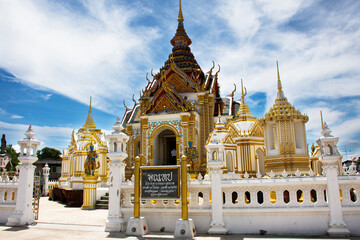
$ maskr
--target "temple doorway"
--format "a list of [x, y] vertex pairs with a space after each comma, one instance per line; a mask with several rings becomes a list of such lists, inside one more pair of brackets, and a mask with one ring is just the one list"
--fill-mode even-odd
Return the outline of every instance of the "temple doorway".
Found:
[[154, 140], [153, 153], [154, 158], [153, 159], [153, 165], [175, 165], [177, 164], [176, 153], [177, 152], [176, 137], [175, 133], [169, 129], [165, 129], [156, 136]]

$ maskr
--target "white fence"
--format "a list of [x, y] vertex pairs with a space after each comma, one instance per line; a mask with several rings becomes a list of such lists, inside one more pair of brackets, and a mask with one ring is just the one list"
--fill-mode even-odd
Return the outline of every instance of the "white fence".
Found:
[[4, 224], [7, 222], [8, 218], [13, 212], [15, 208], [16, 204], [16, 200], [18, 188], [18, 180], [16, 176], [11, 179], [6, 175], [7, 176], [4, 176], [0, 177], [0, 224]]
[[[236, 174], [222, 176], [221, 185], [223, 196], [223, 213], [225, 225], [229, 233], [248, 234], [259, 234], [259, 230], [264, 230], [271, 234], [286, 234], [325, 235], [329, 227], [329, 211], [327, 192], [327, 180], [325, 176], [281, 177], [271, 177], [240, 179]], [[211, 195], [211, 184], [210, 177], [206, 175], [204, 179], [188, 181], [188, 189], [189, 217], [193, 219], [198, 232], [206, 233], [210, 227], [212, 206]], [[173, 232], [176, 220], [181, 217], [181, 202], [177, 200], [141, 200], [141, 216], [146, 217], [150, 231], [158, 231], [162, 229], [168, 232]], [[359, 223], [360, 215], [360, 202], [359, 198], [360, 184], [360, 176], [339, 176], [339, 184], [344, 220], [352, 235], [360, 235]], [[122, 183], [122, 196], [121, 211], [126, 221], [133, 215], [133, 182], [128, 181]]]
[[55, 188], [54, 187], [59, 185], [59, 181], [55, 180], [49, 180], [48, 183], [48, 190]]

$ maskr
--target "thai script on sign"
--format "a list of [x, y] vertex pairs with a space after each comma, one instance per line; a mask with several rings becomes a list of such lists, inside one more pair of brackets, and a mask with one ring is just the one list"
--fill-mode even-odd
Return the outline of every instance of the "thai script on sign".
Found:
[[153, 173], [155, 174], [148, 174], [148, 180], [153, 182], [157, 182], [172, 181], [173, 177], [173, 173], [171, 172], [172, 173], [159, 174]]
[[179, 166], [173, 166], [169, 167], [166, 166], [162, 167], [155, 167], [157, 168], [149, 167], [141, 167], [141, 198], [180, 198], [179, 178], [180, 174], [179, 170]]

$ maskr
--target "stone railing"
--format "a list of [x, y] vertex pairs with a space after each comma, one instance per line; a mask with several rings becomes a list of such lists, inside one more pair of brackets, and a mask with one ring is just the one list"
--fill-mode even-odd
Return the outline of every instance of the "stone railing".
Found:
[[[278, 207], [291, 208], [327, 207], [328, 203], [326, 190], [327, 186], [326, 177], [322, 176], [306, 177], [283, 177], [271, 178], [267, 177], [259, 178], [237, 179], [229, 180], [226, 175], [221, 182], [221, 186], [223, 193], [223, 208], [280, 208]], [[211, 182], [205, 175], [205, 179], [200, 179], [190, 180], [188, 184], [188, 199], [189, 209], [211, 209]], [[339, 177], [340, 183], [342, 206], [360, 206], [360, 200], [358, 194], [360, 190], [360, 177], [354, 175], [353, 179], [346, 177]], [[181, 208], [180, 200], [169, 200], [141, 199], [141, 208]], [[134, 199], [133, 193], [134, 184], [130, 181], [125, 181], [122, 186], [122, 208], [132, 208]]]
[[18, 181], [16, 177], [15, 176], [12, 180], [4, 181], [4, 178], [0, 183], [0, 205], [3, 204], [14, 204], [14, 207], [16, 202], [16, 197], [18, 186]]
[[224, 208], [269, 208], [290, 207], [294, 208], [313, 207], [327, 207], [326, 191], [327, 183], [325, 177], [322, 177], [300, 177], [258, 178], [254, 178], [231, 180], [222, 180], [221, 184], [223, 192], [223, 198]]
[[360, 207], [360, 175], [355, 175], [357, 176], [339, 176], [339, 182], [340, 194], [342, 202], [342, 206], [345, 207]]
[[48, 189], [52, 189], [56, 186], [59, 186], [59, 182], [56, 180], [49, 180], [48, 185]]
[[[196, 221], [198, 232], [207, 232], [213, 223], [211, 215], [217, 210], [224, 217], [223, 226], [231, 233], [258, 233], [258, 225], [247, 222], [249, 218], [276, 233], [277, 232], [288, 234], [300, 227], [308, 229], [310, 234], [320, 235], [325, 234], [328, 227], [330, 210], [326, 176], [287, 176], [277, 175], [249, 178], [240, 178], [238, 174], [222, 174], [219, 183], [221, 188], [220, 209], [214, 207], [214, 197], [211, 192], [214, 182], [210, 180], [210, 175], [188, 180], [188, 196], [189, 216]], [[162, 226], [166, 229], [172, 229], [172, 222], [180, 217], [181, 209], [181, 199], [173, 200], [141, 199], [141, 215], [151, 219], [153, 216], [156, 221], [148, 222], [150, 229], [159, 230]], [[352, 233], [359, 234], [352, 220], [360, 216], [360, 176], [348, 176], [339, 176], [339, 183], [341, 202], [345, 219]], [[132, 181], [122, 182], [121, 191], [121, 210], [126, 220], [133, 215], [134, 185]], [[277, 230], [277, 223], [285, 224], [291, 221], [291, 227]], [[316, 225], [312, 219], [317, 219]], [[238, 222], [247, 223], [242, 225]]]
[[0, 182], [0, 223], [2, 224], [6, 223], [8, 218], [14, 210], [16, 205], [16, 201], [18, 190], [18, 177], [16, 176], [11, 177], [11, 179], [7, 176], [5, 177], [1, 177]]

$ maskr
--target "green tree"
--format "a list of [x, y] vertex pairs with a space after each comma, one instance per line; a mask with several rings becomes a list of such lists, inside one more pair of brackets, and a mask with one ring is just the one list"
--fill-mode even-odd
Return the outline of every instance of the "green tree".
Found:
[[12, 169], [10, 170], [14, 171], [16, 166], [20, 163], [19, 162], [18, 158], [20, 154], [21, 153], [17, 153], [13, 148], [12, 145], [7, 145], [6, 148], [6, 153], [8, 153], [11, 157], [12, 158], [11, 161]]
[[39, 160], [46, 159], [50, 159], [61, 160], [61, 156], [60, 158], [61, 153], [60, 151], [54, 148], [45, 147], [41, 150], [38, 150], [37, 152], [37, 156]]

